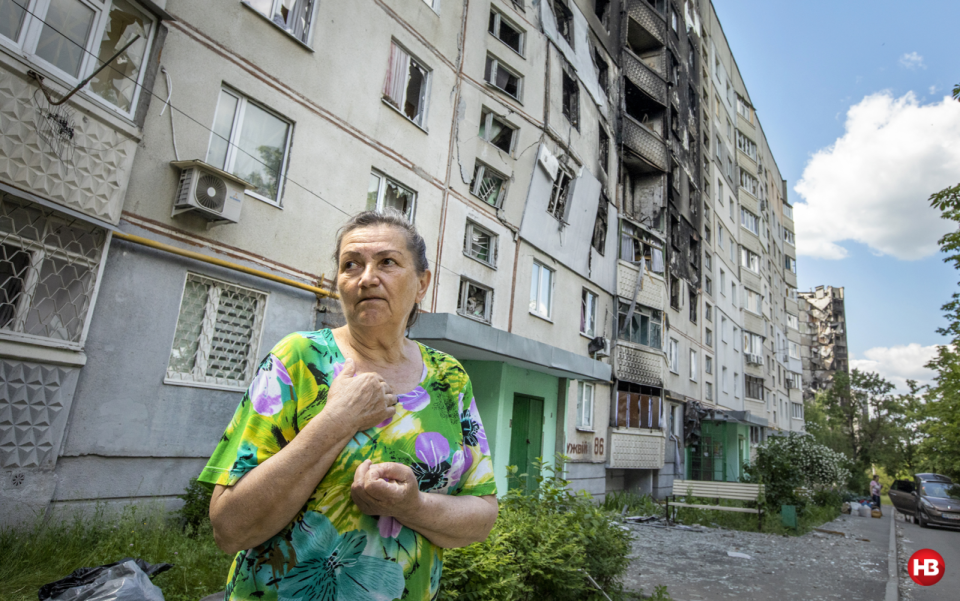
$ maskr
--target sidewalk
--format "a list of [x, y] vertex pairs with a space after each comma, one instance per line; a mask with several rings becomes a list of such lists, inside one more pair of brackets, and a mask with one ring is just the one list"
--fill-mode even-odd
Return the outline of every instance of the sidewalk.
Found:
[[[842, 533], [842, 535], [813, 532], [802, 537], [789, 537], [706, 528], [697, 531], [640, 525], [629, 525], [634, 533], [633, 558], [624, 581], [626, 588], [650, 595], [658, 584], [666, 585], [674, 601], [707, 601], [729, 599], [756, 601], [826, 600], [831, 599], [877, 601], [885, 598], [888, 575], [887, 561], [890, 542], [892, 508], [886, 508], [882, 519], [843, 516], [820, 528]], [[729, 556], [728, 552], [747, 554], [750, 559]]]

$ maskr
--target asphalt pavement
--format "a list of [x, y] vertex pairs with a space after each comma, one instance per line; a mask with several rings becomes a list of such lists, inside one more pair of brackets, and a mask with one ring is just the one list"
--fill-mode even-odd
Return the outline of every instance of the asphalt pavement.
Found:
[[931, 526], [925, 529], [916, 524], [910, 522], [909, 519], [902, 524], [903, 532], [902, 542], [905, 553], [899, 559], [903, 566], [913, 553], [921, 549], [931, 549], [942, 555], [945, 566], [945, 575], [935, 586], [922, 587], [912, 582], [905, 582], [908, 594], [915, 601], [955, 601], [960, 598], [960, 529]]

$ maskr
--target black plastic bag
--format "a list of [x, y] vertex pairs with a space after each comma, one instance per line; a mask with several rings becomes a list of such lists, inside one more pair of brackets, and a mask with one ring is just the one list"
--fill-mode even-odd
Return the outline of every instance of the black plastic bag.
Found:
[[150, 564], [141, 559], [125, 558], [117, 562], [97, 567], [79, 568], [63, 579], [42, 586], [38, 592], [39, 601], [45, 601], [52, 598], [61, 596], [62, 593], [71, 589], [87, 586], [92, 584], [102, 577], [108, 574], [112, 568], [116, 568], [127, 562], [133, 562], [138, 569], [151, 578], [170, 569], [174, 566], [166, 563]]

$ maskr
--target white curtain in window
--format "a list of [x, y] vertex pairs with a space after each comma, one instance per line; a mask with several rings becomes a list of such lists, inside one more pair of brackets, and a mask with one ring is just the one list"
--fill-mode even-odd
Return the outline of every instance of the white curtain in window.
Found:
[[655, 248], [652, 251], [652, 270], [653, 272], [662, 274], [664, 271], [664, 264], [662, 250]]
[[394, 104], [398, 107], [402, 106], [407, 79], [410, 56], [395, 43], [391, 45], [391, 55], [384, 87], [383, 94]]

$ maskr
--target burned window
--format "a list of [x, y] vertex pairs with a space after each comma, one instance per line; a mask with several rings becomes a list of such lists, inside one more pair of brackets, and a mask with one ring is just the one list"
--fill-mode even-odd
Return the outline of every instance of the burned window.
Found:
[[574, 32], [573, 19], [573, 15], [571, 11], [567, 6], [564, 0], [553, 0], [554, 15], [556, 19], [558, 32], [569, 45], [572, 49], [574, 45], [573, 30]]
[[692, 323], [696, 323], [698, 319], [698, 295], [696, 290], [692, 287], [688, 287], [689, 303], [689, 319]]
[[417, 125], [423, 126], [427, 102], [426, 95], [429, 70], [418, 61], [410, 56], [404, 49], [395, 42], [391, 46], [391, 53], [390, 62], [384, 85], [383, 94], [384, 100], [396, 108]]
[[548, 212], [562, 222], [565, 218], [570, 184], [573, 175], [563, 169], [559, 169], [557, 178], [554, 183], [548, 207]]
[[460, 291], [458, 302], [458, 313], [469, 318], [486, 323], [490, 323], [491, 318], [492, 300], [493, 293], [491, 289], [466, 279], [461, 279]]
[[523, 45], [524, 35], [523, 31], [509, 22], [496, 10], [491, 9], [488, 32], [519, 54], [523, 55]]
[[491, 111], [483, 109], [481, 113], [481, 118], [478, 136], [482, 139], [492, 144], [507, 153], [512, 153], [516, 129], [505, 122]]
[[598, 129], [599, 133], [598, 148], [599, 146], [599, 158], [600, 166], [604, 173], [608, 172], [609, 152], [609, 148], [610, 142], [609, 137], [601, 124]]
[[471, 193], [478, 197], [486, 203], [496, 207], [500, 207], [502, 203], [506, 181], [506, 177], [484, 164], [478, 161], [475, 166], [473, 181], [471, 183]]
[[615, 421], [617, 427], [659, 429], [663, 428], [662, 417], [662, 400], [659, 389], [644, 386], [624, 381], [618, 381], [618, 397]]
[[488, 55], [486, 60], [485, 73], [484, 77], [486, 82], [502, 91], [510, 96], [519, 100], [521, 98], [522, 84], [521, 78], [506, 67], [497, 59]]
[[643, 233], [638, 227], [627, 221], [623, 220], [621, 224], [620, 253], [619, 259], [635, 263], [644, 262], [645, 271], [661, 274], [664, 272], [663, 251], [658, 241], [654, 237]]
[[673, 247], [679, 249], [680, 245], [680, 226], [678, 217], [675, 215], [670, 215], [670, 235], [671, 243]]
[[579, 85], [575, 74], [571, 73], [572, 69], [564, 67], [562, 77], [562, 112], [574, 128], [579, 129]]
[[608, 226], [608, 200], [602, 194], [598, 204], [598, 209], [595, 221], [595, 225], [591, 243], [592, 247], [602, 256], [604, 255]]
[[609, 29], [610, 0], [595, 0], [595, 13], [597, 17], [604, 26]]
[[672, 308], [679, 310], [680, 306], [680, 280], [675, 276], [670, 276], [670, 303]]
[[607, 62], [600, 51], [596, 46], [594, 49], [594, 61], [597, 73], [599, 86], [604, 93], [609, 96], [609, 67]]

